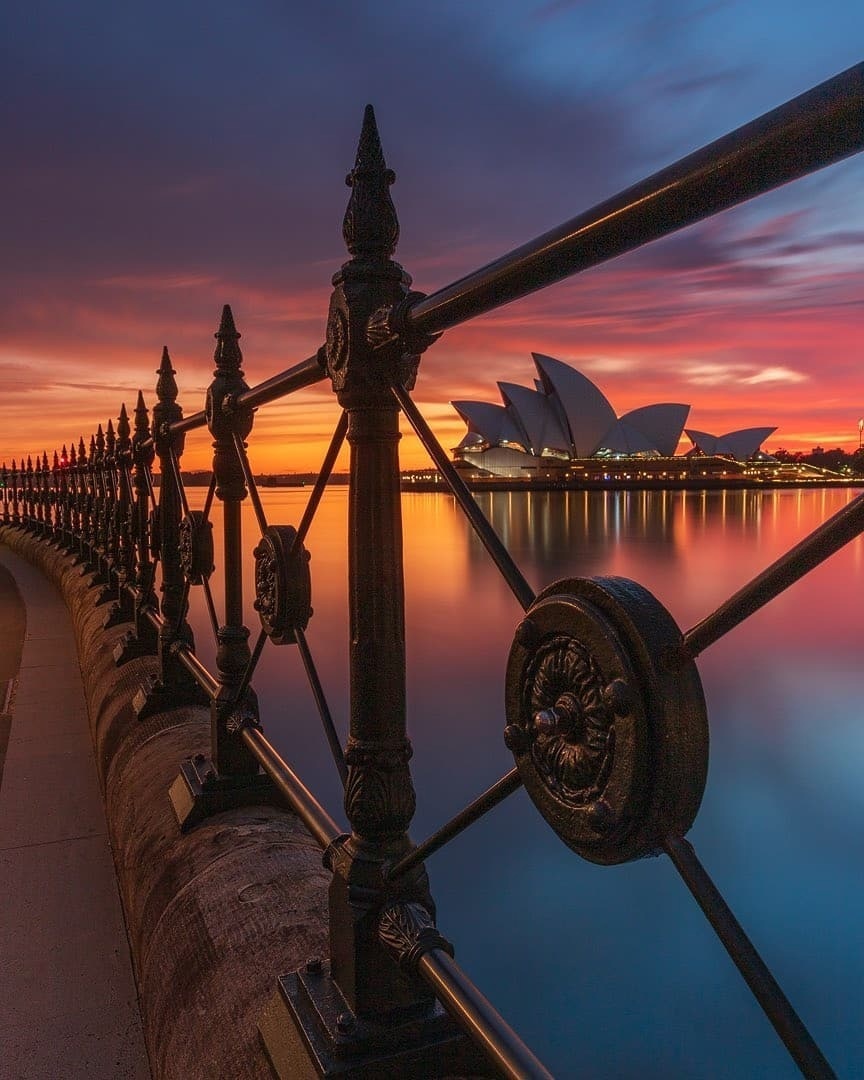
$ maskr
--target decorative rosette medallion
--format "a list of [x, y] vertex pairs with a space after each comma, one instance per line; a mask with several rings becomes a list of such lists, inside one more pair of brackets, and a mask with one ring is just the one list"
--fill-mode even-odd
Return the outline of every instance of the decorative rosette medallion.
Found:
[[613, 864], [659, 853], [665, 835], [687, 833], [700, 804], [707, 775], [708, 728], [701, 682], [694, 663], [683, 656], [680, 631], [667, 610], [642, 586], [622, 578], [566, 579], [542, 591], [518, 628], [507, 665], [505, 741], [513, 753], [522, 780], [535, 805], [565, 843], [591, 862]]
[[215, 568], [214, 559], [213, 527], [210, 521], [206, 520], [202, 511], [192, 510], [181, 522], [179, 528], [179, 550], [180, 564], [184, 575], [191, 585], [199, 585], [212, 574]]
[[255, 550], [255, 584], [256, 598], [254, 606], [259, 615], [263, 629], [275, 644], [296, 643], [295, 628], [305, 630], [312, 613], [309, 563], [310, 555], [302, 543], [295, 544], [297, 534], [294, 526], [269, 526]]

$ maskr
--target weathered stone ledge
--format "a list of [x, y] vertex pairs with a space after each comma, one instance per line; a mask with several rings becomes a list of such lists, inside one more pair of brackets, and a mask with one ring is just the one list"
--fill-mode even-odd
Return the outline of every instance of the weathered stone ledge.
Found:
[[326, 895], [329, 875], [323, 870], [319, 848], [296, 818], [286, 810], [267, 806], [241, 808], [216, 815], [187, 834], [181, 835], [167, 793], [184, 758], [209, 749], [209, 715], [204, 709], [184, 707], [165, 711], [139, 723], [130, 706], [137, 687], [158, 669], [155, 657], [136, 658], [116, 667], [112, 651], [129, 626], [102, 628], [109, 607], [96, 605], [97, 591], [68, 554], [18, 528], [0, 525], [0, 541], [41, 569], [62, 593], [74, 625], [95, 756], [138, 987], [145, 1036], [154, 1080], [264, 1078], [273, 1076], [257, 1031], [256, 1020], [275, 989], [277, 975], [296, 969], [308, 958], [327, 954]]

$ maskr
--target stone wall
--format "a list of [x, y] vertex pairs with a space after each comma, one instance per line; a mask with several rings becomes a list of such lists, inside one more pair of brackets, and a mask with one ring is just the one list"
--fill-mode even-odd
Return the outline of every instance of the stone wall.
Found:
[[134, 658], [117, 667], [112, 651], [129, 626], [103, 629], [108, 606], [95, 604], [98, 592], [69, 555], [21, 530], [0, 525], [0, 541], [39, 567], [61, 592], [73, 618], [96, 761], [138, 987], [144, 1029], [154, 1080], [264, 1078], [273, 1076], [257, 1031], [256, 1020], [275, 989], [277, 976], [327, 953], [326, 894], [329, 876], [322, 867], [320, 850], [291, 812], [263, 805], [222, 812], [182, 836], [167, 795], [182, 760], [209, 749], [209, 712], [200, 708], [176, 708], [138, 722], [130, 705], [136, 689], [158, 669], [155, 657]]

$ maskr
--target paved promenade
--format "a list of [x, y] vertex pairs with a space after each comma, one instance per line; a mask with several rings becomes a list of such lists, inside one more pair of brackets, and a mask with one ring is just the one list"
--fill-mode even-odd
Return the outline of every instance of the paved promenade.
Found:
[[0, 545], [0, 905], [0, 1080], [149, 1080], [134, 980], [93, 756], [71, 622], [62, 599], [39, 571]]

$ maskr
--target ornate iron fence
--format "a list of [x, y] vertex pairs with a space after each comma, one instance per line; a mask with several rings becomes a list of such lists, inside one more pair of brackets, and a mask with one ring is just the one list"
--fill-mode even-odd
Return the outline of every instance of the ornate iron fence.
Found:
[[[564, 580], [535, 594], [480, 510], [410, 396], [421, 356], [446, 329], [861, 150], [864, 145], [864, 64], [857, 66], [432, 295], [410, 291], [410, 278], [393, 259], [399, 228], [389, 189], [395, 175], [386, 167], [371, 106], [364, 118], [343, 231], [350, 258], [334, 276], [325, 344], [307, 359], [251, 389], [244, 380], [238, 333], [227, 305], [216, 334], [215, 373], [202, 410], [183, 417], [168, 351], [162, 354], [151, 421], [141, 392], [131, 420], [125, 408], [86, 442], [2, 468], [3, 520], [69, 550], [94, 576], [112, 623], [130, 623], [116, 663], [140, 654], [158, 654], [160, 676], [135, 697], [138, 715], [190, 702], [210, 705], [211, 755], [185, 761], [170, 792], [182, 830], [221, 809], [281, 794], [319, 842], [331, 873], [329, 960], [279, 977], [277, 996], [260, 1027], [273, 1061], [291, 1061], [297, 1075], [442, 1076], [461, 1070], [512, 1078], [550, 1075], [453, 962], [452, 949], [436, 928], [424, 860], [522, 785], [553, 829], [578, 855], [608, 865], [664, 852], [681, 876], [803, 1074], [817, 1078], [834, 1073], [685, 839], [700, 804], [707, 773], [707, 715], [695, 659], [704, 649], [864, 530], [864, 497], [859, 497], [685, 634], [653, 596], [637, 583], [615, 578]], [[406, 732], [403, 585], [398, 448], [400, 412], [404, 414], [523, 609], [507, 665], [505, 737], [515, 768], [429, 838], [416, 846], [407, 835], [415, 805]], [[349, 498], [350, 732], [346, 748], [340, 744], [306, 638], [312, 590], [306, 536], [344, 440], [351, 449]], [[256, 408], [329, 378], [340, 409], [329, 449], [301, 520], [295, 527], [268, 523], [246, 452]], [[350, 836], [342, 831], [265, 737], [251, 681], [266, 641], [299, 649], [343, 786]], [[202, 511], [189, 509], [180, 468], [186, 434], [206, 426], [214, 442], [213, 472]], [[255, 602], [261, 625], [252, 649], [243, 619], [241, 503], [248, 495], [256, 515]], [[187, 617], [190, 588], [202, 588], [217, 646], [214, 672], [199, 662]], [[213, 499], [223, 502], [224, 593], [221, 623], [209, 582], [214, 568]], [[150, 470], [159, 457], [158, 497]]]

